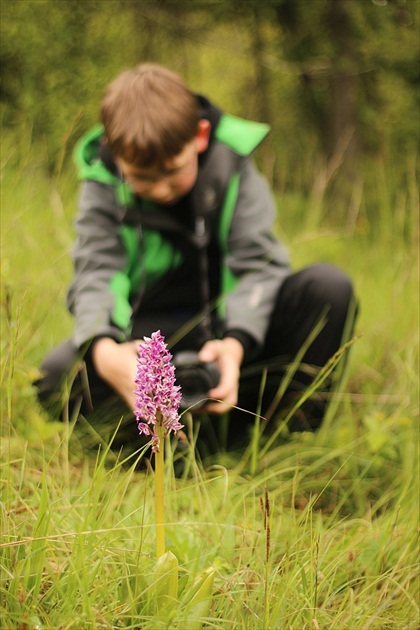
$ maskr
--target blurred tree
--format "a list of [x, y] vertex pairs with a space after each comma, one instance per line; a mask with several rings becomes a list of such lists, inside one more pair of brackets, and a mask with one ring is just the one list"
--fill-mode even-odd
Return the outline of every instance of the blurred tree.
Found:
[[[319, 148], [325, 156], [325, 167], [315, 183], [317, 194], [322, 195], [331, 183], [335, 200], [338, 193], [347, 206], [360, 178], [360, 154], [378, 153], [390, 149], [391, 134], [389, 114], [394, 108], [393, 102], [398, 96], [389, 90], [393, 82], [399, 83], [400, 97], [407, 101], [400, 111], [400, 129], [397, 135], [404, 136], [411, 146], [418, 136], [417, 96], [413, 87], [418, 81], [418, 15], [419, 3], [411, 0], [367, 0], [362, 2], [351, 0], [318, 0], [312, 3], [305, 0], [273, 0], [278, 23], [284, 34], [283, 45], [283, 56], [300, 69], [299, 89], [295, 101], [297, 119], [301, 118], [303, 134], [310, 125], [317, 130]], [[404, 110], [412, 113], [411, 122], [405, 119]]]
[[[382, 125], [378, 83], [385, 78], [383, 72], [397, 73], [409, 88], [418, 82], [418, 64], [419, 40], [417, 32], [419, 3], [415, 0], [366, 0], [360, 3], [349, 0], [318, 0], [311, 2], [304, 0], [273, 0], [279, 25], [284, 34], [283, 53], [285, 58], [299, 66], [301, 79], [300, 86], [301, 94], [296, 103], [307, 120], [317, 128], [321, 143], [327, 155], [332, 155], [346, 133], [354, 129], [356, 134], [350, 148], [355, 152], [361, 139], [365, 150], [375, 149], [378, 145], [367, 130], [372, 130], [371, 108], [377, 111], [376, 132]], [[416, 97], [413, 89], [411, 100]]]
[[261, 154], [265, 170], [280, 191], [298, 190], [304, 194], [330, 192], [332, 208], [339, 197], [347, 206], [358, 181], [359, 156], [376, 155], [390, 160], [418, 147], [418, 27], [420, 3], [416, 0], [106, 0], [36, 0], [1, 2], [1, 75], [0, 96], [3, 105], [2, 126], [18, 130], [22, 123], [31, 126], [34, 138], [47, 139], [51, 168], [68, 152], [81, 132], [96, 121], [103, 86], [122, 69], [148, 59], [165, 64], [182, 74], [197, 91], [203, 91], [223, 107], [237, 114], [270, 122], [273, 131]]
[[[86, 91], [83, 73], [79, 71], [82, 64], [87, 25], [89, 21], [89, 15], [95, 8], [95, 3], [89, 3], [84, 7], [76, 0], [67, 0], [61, 3], [55, 3], [48, 0], [41, 0], [37, 2], [18, 2], [2, 5], [1, 60], [10, 71], [5, 75], [2, 91], [3, 100], [13, 107], [5, 107], [3, 120], [7, 124], [16, 124], [27, 118], [33, 123], [35, 137], [39, 132], [53, 139], [55, 129], [63, 111], [68, 114], [67, 103], [70, 99], [74, 103], [75, 97], [82, 99]], [[74, 109], [73, 116], [77, 115]]]

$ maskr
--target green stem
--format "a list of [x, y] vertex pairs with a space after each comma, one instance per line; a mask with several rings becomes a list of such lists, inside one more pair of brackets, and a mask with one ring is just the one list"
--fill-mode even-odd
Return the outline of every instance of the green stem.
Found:
[[157, 418], [156, 425], [156, 434], [159, 439], [159, 452], [155, 453], [155, 490], [156, 512], [156, 552], [158, 558], [165, 553], [165, 540], [164, 517], [164, 426], [161, 418]]

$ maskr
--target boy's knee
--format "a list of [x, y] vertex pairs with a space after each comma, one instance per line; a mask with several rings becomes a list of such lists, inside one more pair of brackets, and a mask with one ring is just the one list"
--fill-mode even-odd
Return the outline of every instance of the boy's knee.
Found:
[[312, 298], [331, 307], [339, 307], [348, 309], [354, 297], [354, 291], [352, 283], [349, 277], [340, 268], [327, 264], [318, 264], [305, 269], [306, 275], [307, 290], [312, 294]]

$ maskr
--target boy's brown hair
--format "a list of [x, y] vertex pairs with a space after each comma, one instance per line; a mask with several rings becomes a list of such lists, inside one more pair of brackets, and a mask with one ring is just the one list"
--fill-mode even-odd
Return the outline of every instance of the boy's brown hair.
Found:
[[197, 99], [178, 75], [163, 67], [156, 64], [144, 64], [122, 73], [113, 80], [106, 89], [101, 106], [101, 116], [105, 131], [105, 136], [113, 154], [127, 162], [143, 168], [156, 167], [162, 168], [166, 160], [173, 158], [181, 152], [187, 143], [193, 139], [198, 130], [199, 114]]

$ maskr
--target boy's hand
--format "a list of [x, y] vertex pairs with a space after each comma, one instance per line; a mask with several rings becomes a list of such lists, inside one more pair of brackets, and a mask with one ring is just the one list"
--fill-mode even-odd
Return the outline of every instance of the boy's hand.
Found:
[[[133, 410], [135, 406], [135, 398], [134, 393], [135, 385], [134, 381], [137, 369], [138, 341], [118, 343], [113, 338], [102, 338], [95, 342], [92, 352], [93, 362], [98, 375], [122, 396], [129, 408]], [[199, 359], [205, 362], [216, 361], [220, 371], [220, 380], [218, 385], [209, 392], [209, 397], [223, 402], [211, 402], [204, 408], [210, 413], [222, 414], [237, 404], [239, 383], [240, 368], [243, 358], [243, 346], [238, 340], [228, 337], [222, 340], [211, 340], [204, 345], [199, 354]]]
[[210, 413], [222, 414], [237, 404], [239, 384], [240, 368], [243, 358], [244, 352], [242, 344], [236, 339], [228, 337], [222, 340], [212, 340], [204, 344], [199, 354], [199, 359], [204, 362], [216, 361], [220, 371], [220, 381], [218, 385], [209, 392], [209, 398], [215, 399], [223, 402], [211, 402], [205, 406], [205, 410]]
[[134, 410], [135, 404], [135, 398], [134, 394], [136, 370], [137, 368], [138, 342], [133, 341], [122, 343], [117, 343], [113, 338], [102, 338], [95, 342], [92, 352], [92, 357], [95, 368], [99, 376], [121, 395], [131, 410]]

